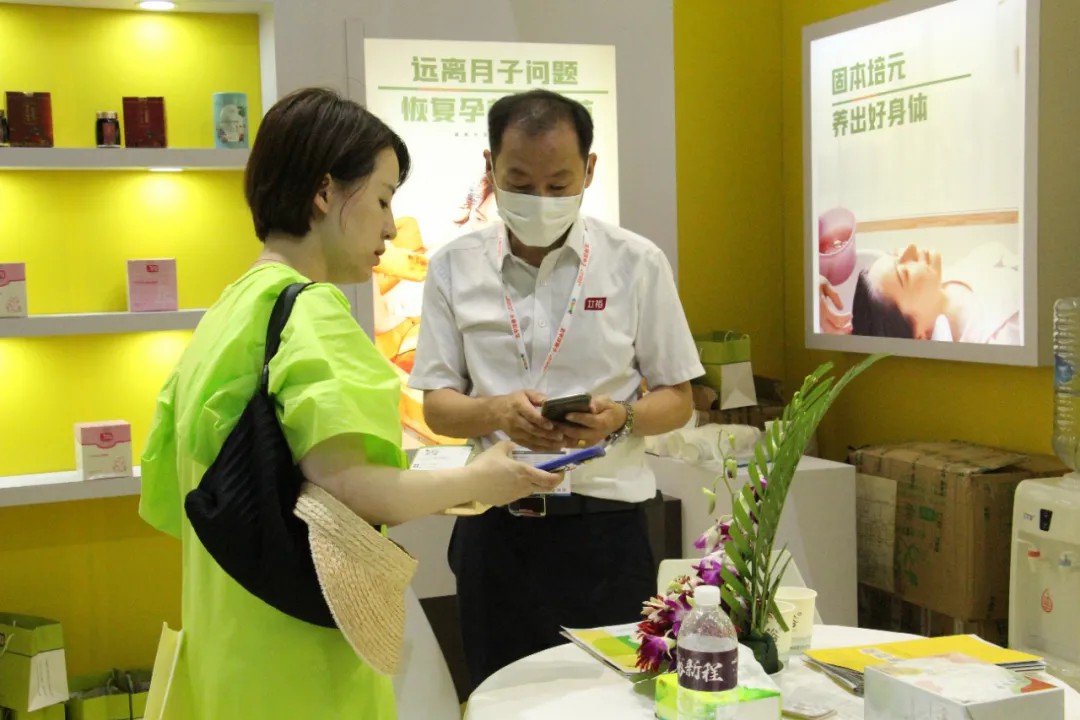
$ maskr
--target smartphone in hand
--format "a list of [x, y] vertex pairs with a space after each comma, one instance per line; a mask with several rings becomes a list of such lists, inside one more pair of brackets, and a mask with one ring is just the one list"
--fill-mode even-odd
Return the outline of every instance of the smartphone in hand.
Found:
[[591, 447], [564, 454], [558, 457], [536, 465], [536, 468], [546, 472], [556, 472], [570, 467], [575, 466], [596, 458], [604, 456], [606, 451], [602, 445], [598, 445]]
[[541, 407], [541, 415], [546, 419], [556, 422], [566, 422], [565, 417], [571, 413], [586, 413], [590, 412], [592, 398], [590, 394], [584, 393], [564, 397], [549, 399], [544, 402]]

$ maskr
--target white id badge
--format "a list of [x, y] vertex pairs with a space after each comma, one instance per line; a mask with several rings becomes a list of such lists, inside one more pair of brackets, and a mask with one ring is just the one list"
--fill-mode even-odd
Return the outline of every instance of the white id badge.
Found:
[[467, 465], [473, 453], [474, 448], [468, 444], [460, 446], [436, 446], [424, 447], [417, 449], [410, 466], [410, 470], [431, 470], [460, 468]]

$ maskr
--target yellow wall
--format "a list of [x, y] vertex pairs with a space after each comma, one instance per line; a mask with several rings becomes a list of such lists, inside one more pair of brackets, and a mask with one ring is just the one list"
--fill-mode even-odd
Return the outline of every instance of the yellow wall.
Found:
[[[852, 385], [823, 422], [820, 438], [824, 452], [835, 458], [843, 458], [849, 445], [922, 439], [961, 439], [1028, 452], [1050, 452], [1052, 421], [1052, 374], [1049, 368], [1021, 368], [888, 357]], [[831, 360], [846, 368], [857, 356], [805, 350], [803, 331], [803, 292], [801, 27], [874, 4], [873, 0], [784, 0], [782, 48], [783, 82], [783, 199], [785, 307], [787, 385], [793, 387], [822, 361]]]
[[739, 329], [751, 334], [755, 371], [774, 377], [784, 376], [783, 291], [782, 219], [781, 128], [780, 0], [737, 2], [730, 0], [676, 0], [674, 5], [677, 171], [680, 293], [692, 330]]
[[[125, 259], [145, 257], [177, 257], [180, 307], [207, 307], [259, 251], [242, 195], [242, 172], [0, 172], [0, 261], [26, 261], [31, 313], [118, 311], [126, 309]], [[245, 91], [255, 119], [261, 117], [257, 19], [253, 16], [159, 14], [0, 5], [2, 90], [52, 91], [56, 145], [64, 147], [93, 146], [95, 111], [121, 108], [121, 96], [161, 94], [165, 96], [170, 147], [213, 147], [212, 94], [219, 91]], [[151, 530], [138, 517], [135, 497], [27, 507], [0, 508], [0, 610], [40, 614], [59, 619], [65, 628], [69, 671], [76, 674], [151, 663], [162, 621], [178, 626], [180, 597], [179, 544]], [[122, 418], [132, 423], [134, 452], [138, 458], [152, 415], [154, 397], [190, 336], [187, 331], [107, 336], [0, 339], [0, 476], [70, 469], [74, 466], [73, 422]]]

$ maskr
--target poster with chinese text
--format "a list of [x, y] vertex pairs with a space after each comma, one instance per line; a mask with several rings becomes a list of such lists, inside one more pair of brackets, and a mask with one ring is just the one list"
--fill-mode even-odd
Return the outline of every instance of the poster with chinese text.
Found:
[[809, 41], [811, 208], [807, 236], [812, 273], [807, 298], [814, 310], [812, 332], [821, 335], [857, 335], [925, 341], [1020, 346], [1024, 344], [1024, 265], [1026, 261], [1024, 240], [1026, 36], [1027, 0], [956, 0]]
[[388, 123], [407, 143], [413, 163], [410, 177], [396, 194], [393, 205], [399, 232], [373, 276], [375, 343], [400, 374], [403, 387], [401, 412], [406, 448], [454, 441], [434, 434], [423, 420], [422, 394], [405, 387], [413, 365], [421, 315], [423, 285], [430, 255], [456, 238], [498, 220], [493, 189], [485, 172], [483, 151], [488, 148], [487, 111], [497, 99], [509, 94], [541, 88], [561, 93], [586, 105], [595, 124], [593, 151], [598, 157], [593, 184], [585, 193], [581, 212], [608, 222], [619, 223], [615, 50], [614, 46], [385, 39], [364, 38], [364, 78], [367, 108]]

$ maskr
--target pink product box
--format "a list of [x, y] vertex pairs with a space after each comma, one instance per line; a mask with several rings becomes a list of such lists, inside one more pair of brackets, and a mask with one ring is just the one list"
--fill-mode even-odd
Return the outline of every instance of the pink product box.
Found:
[[132, 475], [131, 425], [124, 420], [89, 423], [76, 423], [75, 431], [76, 468], [84, 480], [90, 480], [120, 477], [128, 477]]
[[130, 312], [174, 311], [178, 309], [178, 299], [176, 259], [160, 259], [129, 260], [127, 269], [128, 283], [128, 308]]
[[24, 263], [0, 263], [0, 317], [27, 317], [26, 271]]

